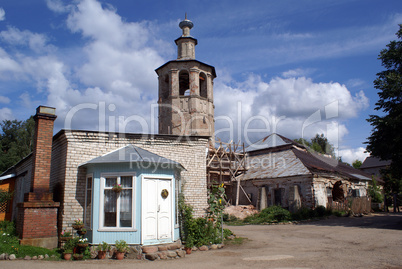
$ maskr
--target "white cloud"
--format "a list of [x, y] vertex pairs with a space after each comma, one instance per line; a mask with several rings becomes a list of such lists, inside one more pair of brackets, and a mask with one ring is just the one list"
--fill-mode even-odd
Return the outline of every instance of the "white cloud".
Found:
[[296, 69], [289, 70], [287, 71], [282, 73], [282, 76], [286, 78], [299, 77], [304, 76], [304, 77], [309, 75], [315, 71], [312, 69], [306, 69], [298, 68]]
[[10, 103], [10, 99], [9, 98], [4, 96], [0, 96], [0, 103], [6, 104]]
[[0, 77], [3, 77], [4, 72], [18, 72], [20, 69], [18, 62], [13, 59], [12, 58], [4, 49], [0, 48]]
[[0, 33], [0, 38], [6, 42], [12, 45], [16, 45], [27, 46], [32, 50], [37, 53], [43, 53], [48, 52], [54, 49], [55, 46], [47, 45], [47, 38], [45, 35], [31, 32], [27, 30], [21, 31], [14, 27], [8, 27], [8, 30], [2, 31]]
[[365, 158], [369, 156], [369, 153], [365, 152], [365, 148], [361, 147], [353, 149], [343, 149], [339, 150], [339, 156], [343, 157], [342, 158], [342, 161], [352, 164], [355, 160], [360, 160], [362, 163], [365, 159]]
[[0, 111], [0, 121], [6, 120], [10, 120], [15, 118], [14, 117], [12, 113], [11, 109], [7, 108], [1, 108]]
[[69, 10], [69, 6], [64, 6], [62, 1], [60, 0], [47, 0], [46, 3], [49, 9], [57, 13], [63, 13], [68, 11]]
[[[217, 133], [222, 138], [238, 140], [241, 136], [245, 140], [245, 133], [239, 133], [237, 127], [241, 123], [242, 129], [247, 128], [261, 129], [256, 133], [250, 133], [246, 142], [254, 142], [269, 133], [274, 132], [293, 138], [303, 137], [309, 139], [319, 132], [325, 134], [333, 145], [338, 148], [338, 144], [348, 132], [343, 121], [357, 116], [360, 111], [368, 106], [368, 100], [362, 91], [353, 96], [345, 86], [335, 82], [327, 83], [314, 83], [312, 79], [303, 77], [295, 78], [284, 78], [276, 77], [267, 82], [259, 76], [251, 74], [245, 81], [231, 85], [229, 77], [222, 83], [215, 83], [214, 98], [217, 116], [228, 116], [236, 129], [232, 137], [226, 132]], [[229, 124], [226, 120], [218, 118], [215, 125], [217, 131], [227, 129]]]
[[0, 21], [4, 21], [5, 19], [5, 10], [2, 8], [0, 8]]

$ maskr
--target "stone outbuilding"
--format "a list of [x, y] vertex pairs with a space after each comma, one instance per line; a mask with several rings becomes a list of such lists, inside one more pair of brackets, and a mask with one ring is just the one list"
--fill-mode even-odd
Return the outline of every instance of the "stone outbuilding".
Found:
[[[262, 209], [272, 205], [279, 205], [292, 211], [302, 207], [314, 208], [320, 205], [327, 207], [335, 201], [344, 201], [348, 196], [359, 197], [363, 197], [367, 196], [367, 188], [371, 178], [363, 172], [343, 163], [339, 162], [335, 159], [310, 151], [306, 147], [278, 134], [274, 133], [247, 147], [247, 156], [248, 170], [242, 179], [242, 186], [254, 205], [259, 209]], [[249, 202], [243, 197], [240, 204], [246, 204]]]

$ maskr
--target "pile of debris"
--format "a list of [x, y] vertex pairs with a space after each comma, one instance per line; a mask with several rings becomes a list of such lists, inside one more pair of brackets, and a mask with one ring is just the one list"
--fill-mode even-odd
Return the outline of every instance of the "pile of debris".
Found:
[[242, 220], [248, 216], [258, 213], [260, 212], [252, 205], [241, 205], [235, 206], [231, 205], [233, 206], [229, 206], [224, 209], [224, 214], [228, 214], [229, 216], [233, 216], [237, 218]]

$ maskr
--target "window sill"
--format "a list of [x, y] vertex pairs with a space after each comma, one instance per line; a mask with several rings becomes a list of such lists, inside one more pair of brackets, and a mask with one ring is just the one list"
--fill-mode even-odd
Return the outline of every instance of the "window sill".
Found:
[[137, 229], [131, 228], [100, 228], [96, 231], [101, 232], [137, 232]]

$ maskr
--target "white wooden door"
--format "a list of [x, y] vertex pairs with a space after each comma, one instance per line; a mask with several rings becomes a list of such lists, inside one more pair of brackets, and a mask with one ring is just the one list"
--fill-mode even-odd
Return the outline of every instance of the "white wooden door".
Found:
[[[144, 243], [155, 244], [163, 242], [168, 242], [172, 240], [172, 196], [171, 179], [148, 178], [144, 178], [142, 184], [142, 242]], [[163, 190], [167, 190], [168, 194], [167, 198], [163, 198], [161, 194]]]

